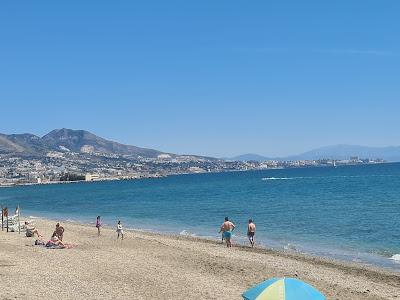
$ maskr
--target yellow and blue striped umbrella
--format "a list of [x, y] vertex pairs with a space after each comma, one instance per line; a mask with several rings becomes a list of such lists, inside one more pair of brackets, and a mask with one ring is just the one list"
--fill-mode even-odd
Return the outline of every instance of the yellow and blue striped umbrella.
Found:
[[268, 280], [261, 283], [243, 293], [242, 295], [245, 300], [326, 300], [325, 296], [317, 290], [310, 285], [306, 283], [296, 279], [290, 278], [274, 278], [269, 280]]

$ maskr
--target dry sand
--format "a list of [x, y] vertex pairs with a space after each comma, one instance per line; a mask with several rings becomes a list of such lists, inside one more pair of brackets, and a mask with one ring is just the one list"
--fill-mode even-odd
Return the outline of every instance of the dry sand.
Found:
[[[112, 229], [102, 229], [102, 237], [97, 237], [96, 228], [88, 226], [69, 223], [64, 223], [65, 230], [64, 241], [78, 245], [72, 249], [52, 250], [33, 245], [35, 239], [25, 237], [24, 234], [0, 232], [0, 299], [191, 299], [241, 299], [241, 293], [258, 282], [273, 277], [296, 277], [311, 284], [323, 292], [330, 299], [400, 299], [400, 274], [352, 264], [268, 250], [239, 247], [229, 249], [215, 242], [176, 236], [169, 236], [133, 231], [126, 232], [125, 241], [116, 241], [116, 232]], [[37, 228], [47, 237], [51, 235], [55, 222], [39, 219], [34, 221]]]

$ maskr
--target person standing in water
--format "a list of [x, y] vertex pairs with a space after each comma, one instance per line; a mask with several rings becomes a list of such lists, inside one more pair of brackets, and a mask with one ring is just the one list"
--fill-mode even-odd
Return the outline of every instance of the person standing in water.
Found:
[[235, 228], [235, 225], [231, 222], [230, 222], [228, 217], [225, 217], [225, 221], [224, 222], [221, 226], [219, 233], [223, 232], [223, 238], [225, 239], [227, 247], [229, 248], [232, 247], [231, 236], [232, 238], [232, 232]]
[[251, 247], [254, 247], [255, 242], [254, 239], [256, 228], [256, 226], [251, 218], [248, 222], [247, 235], [251, 245]]
[[119, 238], [121, 234], [122, 241], [124, 239], [124, 235], [122, 227], [121, 221], [118, 221], [117, 226], [117, 241]]
[[101, 224], [100, 216], [97, 216], [96, 223], [96, 227], [98, 230], [98, 236], [100, 236], [100, 232]]

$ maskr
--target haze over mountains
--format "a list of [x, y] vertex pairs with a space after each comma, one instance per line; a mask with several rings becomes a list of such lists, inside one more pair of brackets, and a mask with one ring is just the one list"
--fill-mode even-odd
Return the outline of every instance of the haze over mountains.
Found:
[[257, 161], [272, 160], [287, 161], [306, 160], [330, 159], [341, 160], [348, 159], [353, 156], [357, 156], [360, 158], [369, 158], [374, 159], [378, 158], [383, 159], [389, 162], [396, 162], [400, 161], [400, 146], [377, 147], [373, 147], [353, 145], [335, 145], [323, 147], [311, 150], [297, 155], [293, 155], [285, 157], [267, 157], [256, 154], [246, 154], [233, 157], [228, 159], [232, 160], [245, 161], [253, 160]]

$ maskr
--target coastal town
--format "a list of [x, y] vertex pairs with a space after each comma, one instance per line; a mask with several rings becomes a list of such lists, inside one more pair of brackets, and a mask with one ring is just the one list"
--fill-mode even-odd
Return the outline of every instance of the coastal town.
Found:
[[44, 155], [37, 156], [22, 155], [18, 153], [0, 153], [0, 186], [8, 186], [28, 184], [43, 184], [82, 181], [127, 180], [145, 178], [155, 178], [183, 174], [242, 171], [289, 168], [320, 167], [331, 167], [348, 165], [384, 163], [383, 159], [375, 159], [352, 157], [346, 160], [334, 160], [330, 159], [286, 161], [275, 160], [259, 161], [234, 161], [196, 156], [184, 155], [175, 155], [161, 154], [154, 158], [131, 157], [123, 155], [100, 153], [62, 151], [51, 151]]
[[122, 0], [118, 1], [0, 1], [1, 72], [0, 173], [1, 228], [0, 233], [0, 300], [77, 299], [112, 300], [118, 299], [157, 300], [400, 300], [400, 100], [400, 38], [400, 1], [139, 1]]

